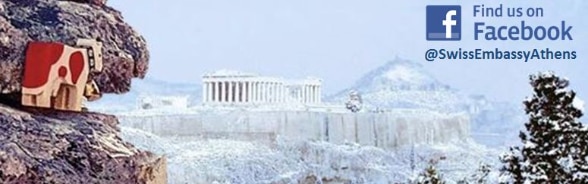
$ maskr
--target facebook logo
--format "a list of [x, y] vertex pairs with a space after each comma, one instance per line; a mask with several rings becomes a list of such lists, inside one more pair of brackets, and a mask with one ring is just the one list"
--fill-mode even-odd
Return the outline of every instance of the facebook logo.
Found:
[[426, 8], [426, 36], [427, 40], [433, 41], [444, 40], [457, 41], [461, 40], [461, 6], [457, 5], [428, 5]]

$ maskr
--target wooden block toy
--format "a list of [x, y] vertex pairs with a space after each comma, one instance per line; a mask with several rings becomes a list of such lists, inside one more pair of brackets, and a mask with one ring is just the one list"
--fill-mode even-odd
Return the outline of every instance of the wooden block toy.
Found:
[[[97, 95], [99, 91], [94, 81], [88, 80], [89, 74], [93, 72], [101, 72], [103, 68], [102, 57], [102, 43], [95, 40], [87, 39], [78, 39], [75, 47], [69, 46], [61, 43], [51, 42], [29, 42], [26, 52], [23, 81], [22, 82], [22, 96], [21, 103], [25, 106], [49, 108], [70, 111], [81, 111], [84, 98], [90, 97], [94, 100], [101, 95]], [[87, 85], [89, 87], [95, 89], [87, 89]]]

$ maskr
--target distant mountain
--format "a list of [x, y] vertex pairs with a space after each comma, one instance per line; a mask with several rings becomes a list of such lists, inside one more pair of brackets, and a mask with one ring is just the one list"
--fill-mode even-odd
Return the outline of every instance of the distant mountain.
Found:
[[397, 58], [376, 69], [371, 71], [365, 75], [358, 81], [356, 83], [354, 87], [358, 87], [363, 88], [365, 92], [388, 91], [408, 90], [412, 91], [421, 90], [427, 91], [438, 90], [448, 90], [449, 86], [442, 84], [435, 78], [426, 71], [423, 68], [421, 64], [407, 60]]
[[148, 78], [143, 79], [133, 79], [131, 86], [131, 89], [128, 93], [115, 95], [111, 94], [106, 95], [101, 99], [95, 102], [88, 103], [88, 107], [95, 110], [109, 112], [124, 111], [138, 108], [137, 107], [138, 99], [143, 96], [188, 96], [189, 102], [191, 104], [196, 104], [200, 102], [201, 92], [201, 85], [196, 83], [181, 83], [169, 82]]
[[421, 64], [411, 61], [397, 58], [369, 72], [358, 80], [354, 85], [339, 92], [332, 96], [327, 98], [328, 102], [342, 104], [346, 102], [350, 91], [357, 91], [361, 96], [365, 107], [368, 111], [393, 109], [397, 108], [420, 109], [426, 109], [440, 112], [459, 113], [466, 113], [470, 115], [472, 123], [471, 125], [473, 138], [479, 142], [491, 146], [497, 146], [510, 145], [516, 138], [523, 122], [524, 122], [525, 116], [520, 106], [515, 103], [494, 102], [487, 99], [482, 95], [471, 95], [462, 93], [448, 85], [441, 82], [423, 68]]
[[[423, 68], [421, 64], [407, 60], [397, 58], [369, 72], [361, 78], [351, 87], [343, 90], [327, 99], [329, 101], [337, 103], [341, 103], [347, 100], [349, 92], [354, 90], [359, 92], [365, 105], [371, 108], [379, 109], [400, 108], [421, 108], [442, 111], [450, 111], [451, 112], [469, 110], [473, 99], [459, 93], [454, 89], [447, 85], [440, 82]], [[477, 100], [485, 100], [483, 99], [474, 99]]]

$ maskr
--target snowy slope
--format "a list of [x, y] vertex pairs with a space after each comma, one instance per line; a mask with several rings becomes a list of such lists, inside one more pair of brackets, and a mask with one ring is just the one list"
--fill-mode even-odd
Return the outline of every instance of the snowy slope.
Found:
[[326, 99], [335, 103], [341, 103], [347, 100], [349, 91], [356, 90], [361, 94], [363, 100], [367, 107], [372, 109], [409, 108], [421, 108], [439, 111], [460, 112], [468, 108], [468, 103], [463, 101], [463, 96], [449, 86], [440, 82], [429, 73], [418, 63], [407, 60], [397, 58], [369, 72], [360, 79], [351, 87], [344, 90]]
[[103, 98], [95, 102], [91, 102], [87, 104], [91, 110], [111, 113], [116, 112], [132, 110], [137, 108], [137, 101], [140, 96], [189, 96], [190, 104], [199, 104], [201, 93], [201, 85], [194, 83], [176, 83], [163, 81], [155, 79], [146, 78], [144, 79], [133, 79], [131, 86], [131, 90], [127, 93], [123, 94], [108, 94], [103, 96]]
[[[480, 163], [484, 163], [499, 167], [496, 150], [486, 148], [467, 141], [440, 145], [415, 145], [415, 147], [405, 147], [398, 150], [390, 151], [368, 146], [361, 146], [354, 144], [337, 145], [324, 142], [307, 141], [297, 142], [278, 140], [274, 146], [270, 146], [251, 142], [217, 139], [205, 140], [195, 137], [161, 137], [132, 128], [122, 127], [123, 138], [140, 148], [150, 150], [159, 154], [165, 154], [168, 160], [168, 183], [314, 183], [312, 178], [318, 178], [325, 181], [336, 181], [348, 183], [390, 183], [407, 182], [421, 172], [431, 159], [439, 160], [438, 167], [443, 176], [450, 184], [472, 175]], [[498, 174], [495, 168], [490, 176], [490, 183], [495, 183]]]
[[510, 103], [495, 102], [487, 100], [484, 96], [463, 94], [456, 89], [439, 81], [418, 63], [411, 61], [397, 58], [369, 72], [361, 78], [352, 86], [326, 99], [333, 103], [343, 104], [348, 98], [348, 93], [353, 90], [358, 91], [363, 99], [364, 105], [368, 110], [383, 110], [399, 108], [420, 109], [425, 109], [442, 112], [465, 112], [471, 116], [472, 124], [472, 133], [475, 140], [487, 145], [496, 146], [508, 145], [517, 137], [525, 116], [520, 102]]

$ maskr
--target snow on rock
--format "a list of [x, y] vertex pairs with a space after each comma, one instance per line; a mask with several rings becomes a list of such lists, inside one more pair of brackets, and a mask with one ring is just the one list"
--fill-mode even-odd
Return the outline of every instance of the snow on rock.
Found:
[[342, 113], [295, 111], [262, 112], [250, 111], [215, 111], [186, 114], [139, 114], [138, 112], [146, 113], [151, 111], [137, 111], [131, 114], [118, 114], [122, 125], [140, 129], [164, 136], [193, 136], [222, 137], [240, 140], [248, 140], [266, 142], [273, 142], [277, 136], [298, 140], [323, 140], [333, 143], [340, 144], [346, 141], [386, 148], [393, 148], [414, 143], [444, 143], [454, 140], [461, 140], [469, 138], [470, 134], [469, 118], [461, 114], [446, 114], [424, 110], [398, 110], [382, 113]]
[[339, 145], [318, 141], [289, 141], [281, 138], [272, 146], [242, 141], [216, 139], [206, 140], [196, 137], [161, 137], [136, 129], [122, 127], [123, 138], [131, 142], [139, 148], [150, 150], [159, 154], [165, 154], [168, 159], [169, 183], [304, 183], [329, 182], [354, 183], [383, 183], [406, 182], [415, 178], [417, 174], [425, 168], [430, 159], [439, 159], [438, 168], [444, 178], [449, 183], [453, 183], [472, 175], [480, 162], [489, 164], [495, 167], [494, 171], [490, 174], [490, 183], [496, 183], [498, 174], [494, 172], [499, 166], [495, 157], [496, 151], [475, 144], [469, 141], [460, 141], [444, 144], [407, 146], [394, 151], [388, 151], [379, 148], [348, 143], [343, 145]]
[[267, 146], [257, 144], [252, 142], [221, 140], [200, 140], [188, 137], [173, 137], [161, 138], [155, 135], [135, 129], [129, 128], [122, 128], [123, 137], [137, 145], [137, 147], [153, 151], [153, 152], [166, 155], [168, 162], [168, 177], [171, 183], [209, 183], [213, 182], [224, 183], [256, 183], [262, 181], [272, 181], [281, 176], [290, 177], [303, 169], [296, 160], [289, 159], [283, 154], [271, 149]]
[[437, 79], [419, 63], [403, 59], [397, 58], [369, 72], [361, 78], [352, 86], [326, 99], [332, 103], [344, 104], [347, 99], [347, 94], [351, 91], [358, 91], [362, 97], [364, 109], [368, 111], [386, 111], [390, 109], [406, 108], [411, 109], [425, 109], [433, 111], [456, 113], [466, 112], [471, 118], [472, 132], [476, 140], [487, 145], [498, 146], [507, 145], [514, 140], [517, 140], [518, 131], [522, 125], [524, 118], [524, 112], [520, 103], [516, 102], [513, 104], [509, 103], [493, 102], [480, 95], [469, 95], [463, 94], [448, 85], [444, 84]]

